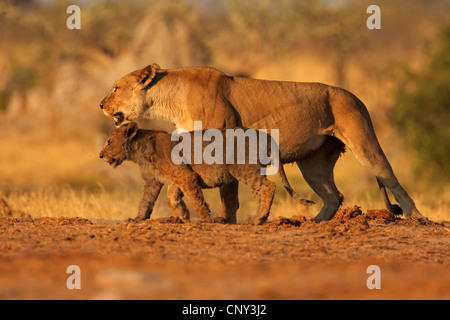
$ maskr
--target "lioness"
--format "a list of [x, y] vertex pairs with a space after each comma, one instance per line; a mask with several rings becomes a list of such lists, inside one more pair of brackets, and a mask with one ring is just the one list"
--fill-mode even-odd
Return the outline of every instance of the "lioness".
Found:
[[[187, 163], [174, 164], [172, 160], [172, 151], [178, 142], [171, 141], [171, 135], [162, 131], [145, 130], [139, 129], [136, 123], [130, 122], [122, 125], [109, 135], [99, 155], [115, 168], [125, 160], [133, 161], [139, 165], [145, 183], [143, 197], [139, 205], [139, 211], [135, 220], [139, 221], [149, 218], [160, 191], [164, 183], [172, 183], [179, 187], [184, 194], [189, 198], [194, 208], [200, 214], [202, 222], [211, 222], [210, 210], [203, 196], [202, 188], [213, 188], [225, 185], [237, 179], [250, 187], [259, 204], [254, 224], [261, 224], [267, 220], [272, 203], [275, 190], [275, 184], [267, 179], [265, 175], [261, 175], [261, 163], [251, 164], [247, 161], [244, 164], [228, 164], [224, 161], [217, 163], [185, 164]], [[224, 150], [226, 143], [226, 135], [223, 135]], [[203, 149], [210, 143], [203, 143]], [[247, 160], [249, 156], [247, 147], [246, 152]], [[192, 145], [192, 155], [194, 152], [194, 145]], [[193, 133], [186, 133], [191, 135], [193, 141]]]
[[[105, 115], [114, 117], [116, 125], [139, 118], [163, 119], [171, 122], [178, 128], [192, 130], [194, 120], [201, 120], [204, 128], [227, 128], [238, 126], [256, 129], [279, 129], [279, 146], [281, 163], [296, 162], [306, 181], [323, 201], [323, 205], [315, 220], [330, 220], [341, 204], [343, 197], [335, 185], [333, 171], [336, 162], [346, 145], [350, 148], [360, 162], [376, 176], [385, 203], [388, 209], [397, 213], [402, 209], [406, 217], [424, 218], [417, 209], [413, 201], [397, 180], [389, 163], [379, 144], [367, 109], [359, 99], [346, 90], [324, 84], [274, 81], [228, 76], [212, 67], [195, 67], [175, 69], [162, 69], [156, 63], [132, 72], [115, 82], [112, 89], [99, 104]], [[226, 205], [222, 214], [224, 218], [234, 221], [237, 208], [237, 182], [220, 189], [222, 200]], [[386, 192], [386, 186], [391, 191], [401, 207], [391, 204]]]

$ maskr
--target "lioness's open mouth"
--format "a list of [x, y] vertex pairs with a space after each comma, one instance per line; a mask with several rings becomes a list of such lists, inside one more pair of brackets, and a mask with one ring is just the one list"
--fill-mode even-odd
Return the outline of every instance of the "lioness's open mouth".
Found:
[[113, 119], [115, 120], [115, 124], [116, 126], [120, 126], [124, 120], [124, 114], [122, 112], [118, 112], [113, 115]]

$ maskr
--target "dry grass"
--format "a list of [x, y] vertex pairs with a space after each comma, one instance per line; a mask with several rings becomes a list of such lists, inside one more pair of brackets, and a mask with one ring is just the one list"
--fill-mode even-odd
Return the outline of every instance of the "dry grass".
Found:
[[[365, 4], [350, 3], [338, 17], [327, 6], [311, 7], [295, 2], [274, 2], [280, 5], [279, 16], [274, 16], [271, 5], [260, 4], [255, 8], [234, 0], [223, 8], [225, 16], [205, 15], [186, 5], [165, 4], [158, 10], [143, 10], [126, 2], [103, 6], [101, 2], [85, 10], [87, 18], [80, 33], [58, 28], [66, 18], [65, 10], [52, 11], [53, 18], [19, 7], [10, 12], [24, 17], [17, 19], [13, 14], [0, 22], [5, 28], [5, 49], [0, 55], [0, 94], [23, 90], [36, 86], [46, 92], [62, 93], [70, 102], [70, 109], [55, 97], [48, 97], [52, 103], [43, 105], [41, 100], [29, 106], [27, 122], [16, 123], [9, 120], [0, 123], [0, 196], [6, 199], [15, 210], [23, 211], [33, 216], [77, 216], [95, 219], [123, 219], [135, 216], [141, 194], [142, 182], [136, 166], [126, 164], [114, 170], [97, 158], [104, 138], [99, 132], [103, 129], [93, 119], [101, 113], [94, 107], [118, 75], [114, 72], [130, 72], [134, 64], [157, 62], [163, 67], [185, 66], [189, 63], [173, 58], [171, 52], [180, 52], [184, 59], [189, 55], [195, 63], [207, 63], [228, 73], [246, 73], [257, 78], [300, 81], [317, 81], [338, 85], [336, 58], [333, 53], [344, 42], [355, 48], [345, 66], [347, 88], [365, 102], [372, 117], [378, 137], [399, 180], [412, 196], [421, 212], [434, 220], [450, 220], [450, 181], [444, 179], [429, 190], [425, 183], [411, 174], [415, 167], [403, 148], [404, 144], [388, 120], [393, 101], [389, 93], [395, 82], [388, 70], [404, 61], [418, 65], [423, 61], [420, 49], [423, 39], [432, 39], [444, 11], [414, 2], [409, 7], [384, 4], [386, 14], [383, 18], [383, 30], [370, 33], [364, 28]], [[344, 206], [360, 205], [363, 209], [384, 207], [374, 178], [348, 151], [338, 162], [335, 171], [336, 184], [345, 197]], [[316, 201], [316, 205], [309, 208], [302, 207], [292, 200], [284, 190], [277, 175], [269, 178], [278, 184], [271, 216], [315, 215], [321, 206], [320, 200], [307, 185], [295, 165], [286, 165], [285, 169], [292, 186], [303, 197]], [[23, 126], [30, 122], [39, 128], [43, 127], [32, 107], [39, 108], [53, 108], [61, 113], [54, 119], [61, 129], [69, 122], [77, 125], [87, 119], [76, 133], [62, 132], [53, 135], [31, 131], [27, 134], [12, 135], [7, 128]], [[157, 29], [147, 21], [157, 21], [164, 30], [178, 25], [189, 34], [182, 42], [171, 32], [150, 38], [160, 50], [155, 53], [153, 47], [129, 46], [148, 38], [146, 33]], [[248, 188], [243, 185], [240, 189], [240, 207], [238, 219], [243, 220], [254, 215], [256, 204]], [[336, 23], [347, 20], [347, 15], [364, 18], [353, 27], [346, 22], [345, 27], [338, 30], [345, 41], [333, 42]], [[214, 216], [219, 215], [221, 208], [218, 190], [206, 190], [205, 194]], [[63, 75], [62, 80], [78, 79], [74, 82], [54, 81], [69, 59], [78, 69], [76, 75]], [[21, 25], [22, 20], [34, 21], [37, 16], [46, 17], [52, 36], [43, 38], [42, 23]], [[153, 216], [170, 215], [164, 188]], [[152, 61], [143, 61], [141, 52], [152, 52]], [[419, 13], [416, 23], [412, 26], [410, 22], [411, 13]], [[308, 14], [324, 18], [310, 24]], [[54, 44], [59, 38], [60, 48], [45, 54]], [[38, 50], [28, 51], [30, 40]], [[103, 30], [114, 31], [103, 37]], [[201, 43], [191, 42], [192, 38], [199, 39]], [[135, 19], [137, 12], [143, 20]], [[112, 57], [106, 59], [105, 50]], [[443, 0], [439, 6], [447, 7]], [[66, 97], [72, 90], [75, 95]]]
[[5, 197], [13, 210], [21, 211], [33, 217], [79, 217], [97, 220], [121, 220], [135, 217], [137, 205], [140, 197], [138, 190], [107, 190], [100, 186], [97, 190], [91, 191], [87, 191], [86, 189], [76, 190], [68, 186], [65, 187], [55, 188], [50, 187], [26, 192], [14, 192]]
[[[25, 212], [33, 217], [77, 217], [105, 220], [120, 220], [135, 217], [143, 186], [137, 166], [131, 163], [126, 163], [114, 170], [97, 157], [104, 138], [100, 135], [86, 132], [75, 135], [62, 134], [56, 137], [47, 134], [19, 135], [1, 141], [0, 166], [0, 197], [5, 198], [13, 210]], [[345, 197], [344, 206], [360, 205], [364, 209], [384, 208], [374, 177], [356, 161], [350, 151], [338, 160], [335, 171], [336, 184]], [[320, 208], [321, 202], [303, 179], [296, 165], [287, 164], [285, 169], [291, 183], [295, 190], [303, 197], [315, 201], [316, 205], [307, 208], [300, 205], [290, 198], [284, 189], [278, 176], [268, 177], [278, 185], [270, 217], [301, 215], [314, 216]], [[422, 213], [434, 220], [450, 220], [449, 208], [450, 204], [450, 189], [448, 185], [442, 185], [439, 195], [432, 191], [421, 193], [420, 184], [406, 184], [405, 187], [411, 194]], [[244, 184], [240, 186], [240, 208], [237, 219], [243, 221], [253, 216], [256, 209], [256, 203], [250, 191]], [[204, 191], [206, 199], [210, 205], [213, 216], [219, 216], [221, 207], [218, 189]], [[164, 188], [155, 208], [153, 217], [170, 216], [171, 212], [167, 205], [166, 189]], [[402, 170], [398, 170], [399, 180], [403, 183], [408, 178]], [[399, 163], [395, 163], [392, 167], [401, 169]]]
[[[2, 151], [1, 156], [0, 180], [2, 185], [0, 196], [8, 202], [14, 211], [20, 211], [35, 217], [80, 217], [98, 220], [121, 220], [135, 217], [142, 190], [142, 182], [137, 168], [134, 164], [126, 163], [114, 170], [97, 157], [101, 138], [96, 142], [83, 136], [51, 138], [46, 135], [13, 137], [1, 142]], [[360, 205], [364, 210], [384, 207], [374, 178], [356, 160], [349, 152], [338, 161], [336, 168], [336, 184], [345, 197], [344, 206]], [[322, 202], [307, 185], [295, 165], [285, 165], [285, 169], [293, 187], [303, 197], [315, 201], [316, 205], [307, 208], [300, 205], [290, 198], [284, 189], [278, 176], [268, 177], [278, 184], [271, 217], [301, 215], [314, 216], [320, 208]], [[430, 193], [416, 194], [412, 184], [407, 186], [422, 213], [434, 220], [450, 220], [448, 208], [450, 204], [450, 188], [442, 185], [442, 192], [438, 194]], [[256, 209], [256, 203], [250, 191], [244, 184], [240, 186], [240, 208], [238, 214], [238, 221], [243, 221], [253, 216]], [[219, 216], [221, 207], [218, 189], [204, 191], [206, 199], [210, 205], [213, 216]], [[152, 217], [170, 216], [172, 211], [167, 207], [166, 186], [162, 191]]]
[[[32, 191], [15, 191], [8, 194], [0, 194], [10, 205], [13, 211], [20, 211], [35, 217], [79, 217], [97, 220], [122, 220], [135, 217], [137, 213], [137, 206], [141, 196], [141, 191], [140, 187], [130, 188], [106, 188], [100, 185], [95, 190], [75, 189], [69, 186], [40, 188]], [[279, 216], [290, 217], [295, 215], [314, 216], [320, 208], [321, 203], [317, 196], [310, 191], [307, 192], [305, 197], [316, 201], [316, 205], [309, 207], [303, 207], [290, 198], [279, 183], [276, 184], [278, 188], [271, 213], [271, 219]], [[448, 188], [438, 197], [431, 197], [427, 195], [414, 195], [417, 206], [423, 214], [435, 221], [450, 221], [449, 209], [450, 203], [450, 192]], [[254, 216], [256, 208], [256, 203], [250, 192], [244, 185], [240, 187], [240, 208], [238, 214], [238, 221], [244, 221]], [[360, 198], [355, 201], [346, 200], [342, 206], [360, 205], [364, 211], [368, 209], [384, 207], [380, 197], [367, 195], [367, 197]], [[210, 206], [213, 216], [219, 216], [221, 208], [218, 189], [213, 190], [205, 190], [205, 196]], [[172, 214], [166, 203], [166, 186], [162, 191], [155, 208], [152, 217], [155, 218], [168, 216]], [[193, 218], [196, 219], [196, 214], [192, 213]]]

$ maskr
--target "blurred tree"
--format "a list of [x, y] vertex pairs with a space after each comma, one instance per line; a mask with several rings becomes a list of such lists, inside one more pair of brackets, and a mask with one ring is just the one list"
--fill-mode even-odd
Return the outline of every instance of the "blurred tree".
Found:
[[223, 9], [214, 14], [207, 25], [208, 29], [205, 36], [212, 47], [222, 48], [226, 52], [225, 56], [239, 65], [241, 73], [251, 74], [271, 60], [279, 56], [281, 52], [285, 52], [291, 50], [289, 41], [295, 27], [292, 22], [286, 14], [292, 2], [276, 1], [272, 0], [256, 1], [222, 0]]
[[370, 34], [366, 27], [366, 6], [358, 1], [347, 1], [332, 3], [319, 0], [305, 0], [293, 2], [293, 7], [302, 22], [304, 26], [304, 30], [308, 30], [318, 49], [326, 53], [331, 53], [331, 57], [333, 65], [333, 72], [335, 80], [335, 84], [342, 87], [348, 87], [348, 63], [357, 56], [360, 52], [368, 50], [372, 45], [369, 39]]
[[421, 165], [420, 173], [432, 173], [434, 177], [446, 179], [450, 176], [450, 109], [450, 25], [443, 32], [433, 47], [426, 49], [426, 53], [429, 57], [429, 61], [421, 71], [415, 73], [409, 68], [404, 68], [401, 81], [396, 94], [396, 104], [393, 110], [393, 121], [404, 134], [407, 142], [417, 155]]
[[280, 57], [300, 51], [314, 51], [321, 52], [331, 57], [333, 65], [333, 75], [335, 79], [335, 84], [343, 87], [347, 86], [348, 63], [358, 54], [371, 48], [370, 34], [366, 26], [366, 7], [357, 1], [346, 1], [336, 5], [328, 4], [320, 0], [305, 0], [301, 1], [285, 0], [242, 1], [237, 0], [224, 0], [224, 18], [217, 23], [217, 27], [208, 32], [214, 37], [211, 42], [227, 51], [227, 56], [236, 61], [241, 61], [244, 71], [250, 74], [262, 66]]
[[34, 4], [37, 2], [34, 0], [12, 0], [12, 3], [16, 5], [29, 5]]

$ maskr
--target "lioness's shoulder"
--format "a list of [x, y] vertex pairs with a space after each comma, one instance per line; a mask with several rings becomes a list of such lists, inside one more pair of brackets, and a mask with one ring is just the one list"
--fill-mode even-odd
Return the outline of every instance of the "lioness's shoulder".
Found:
[[197, 80], [210, 81], [218, 81], [221, 79], [227, 79], [231, 78], [223, 72], [215, 68], [207, 66], [200, 66], [196, 67], [189, 67], [174, 69], [169, 69], [165, 70], [168, 75], [178, 76], [176, 77], [182, 78], [186, 81], [192, 80], [199, 81]]
[[171, 72], [175, 72], [191, 74], [205, 74], [226, 75], [225, 73], [213, 67], [209, 66], [193, 66], [191, 67], [186, 67], [174, 69], [167, 69], [164, 71]]

